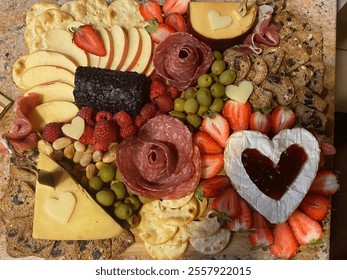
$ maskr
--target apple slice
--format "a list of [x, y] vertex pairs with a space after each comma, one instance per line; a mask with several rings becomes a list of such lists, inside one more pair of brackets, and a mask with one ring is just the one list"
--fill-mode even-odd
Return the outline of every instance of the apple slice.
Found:
[[132, 71], [136, 72], [140, 74], [144, 73], [151, 59], [152, 55], [152, 49], [153, 51], [152, 45], [152, 41], [148, 32], [143, 28], [139, 28], [138, 31], [140, 35], [142, 44], [141, 51], [140, 55], [135, 65], [130, 71]]
[[69, 57], [66, 55], [54, 51], [44, 50], [40, 50], [35, 52], [28, 55], [25, 61], [25, 65], [28, 69], [36, 66], [45, 65], [52, 65], [61, 67], [66, 69], [73, 73], [75, 73], [76, 67], [77, 69], [77, 64]]
[[129, 44], [127, 35], [123, 28], [118, 25], [113, 25], [111, 29], [111, 34], [113, 42], [114, 50], [114, 55], [113, 60], [111, 64], [110, 69], [116, 70], [120, 70], [124, 63], [128, 53]]
[[[149, 76], [154, 72], [155, 68], [153, 62], [153, 56], [151, 56], [151, 57], [144, 74], [148, 77]], [[154, 53], [157, 46], [157, 44], [153, 43], [152, 48], [152, 53]]]
[[102, 57], [100, 57], [99, 66], [101, 68], [105, 68], [109, 69], [112, 63], [114, 55], [114, 48], [113, 41], [112, 37], [110, 33], [106, 28], [102, 27], [97, 27], [96, 29], [101, 37], [104, 43], [106, 51], [106, 55]]
[[37, 66], [27, 69], [23, 74], [21, 78], [21, 82], [25, 89], [29, 89], [35, 86], [49, 82], [58, 81], [64, 82], [73, 85], [74, 83], [74, 74], [68, 70], [64, 68], [56, 66], [46, 65], [40, 65], [42, 66]]
[[47, 49], [55, 51], [67, 55], [76, 62], [77, 65], [84, 66], [89, 66], [89, 57], [87, 53], [78, 47], [73, 43], [72, 36], [70, 32], [63, 30], [53, 29], [45, 33], [44, 40], [47, 45]]
[[29, 116], [28, 118], [32, 125], [34, 130], [38, 132], [42, 131], [46, 124], [53, 122], [67, 122], [73, 119], [76, 115], [79, 109], [74, 103], [65, 101], [52, 101], [50, 102], [42, 103], [35, 108]]
[[73, 86], [63, 82], [57, 81], [53, 81], [55, 82], [44, 83], [46, 84], [40, 84], [31, 88], [24, 93], [24, 96], [28, 96], [31, 93], [35, 93], [40, 95], [42, 99], [42, 103], [44, 103], [52, 101], [66, 101], [73, 102], [75, 101], [73, 93], [74, 88]]
[[140, 34], [137, 28], [134, 27], [129, 30], [127, 35], [128, 37], [129, 43], [129, 47], [127, 56], [123, 65], [120, 70], [123, 71], [127, 71], [135, 66], [136, 63], [141, 53], [142, 43], [141, 39]]

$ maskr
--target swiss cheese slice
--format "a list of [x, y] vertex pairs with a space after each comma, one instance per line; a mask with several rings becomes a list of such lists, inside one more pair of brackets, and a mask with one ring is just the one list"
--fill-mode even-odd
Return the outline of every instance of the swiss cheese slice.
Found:
[[[38, 168], [52, 172], [56, 186], [55, 188], [40, 184], [39, 182], [36, 182], [34, 217], [33, 230], [33, 237], [39, 239], [64, 240], [90, 240], [114, 238], [123, 232], [123, 228], [97, 204], [91, 196], [71, 177], [69, 173], [47, 155], [40, 153], [39, 157]], [[54, 199], [58, 200], [61, 199], [60, 204], [63, 209], [65, 203], [71, 203], [71, 199], [63, 200], [66, 193], [72, 194], [75, 199], [75, 204], [71, 211], [70, 216], [62, 220], [57, 211], [52, 212], [47, 206], [47, 201]], [[72, 205], [65, 205], [69, 207]]]

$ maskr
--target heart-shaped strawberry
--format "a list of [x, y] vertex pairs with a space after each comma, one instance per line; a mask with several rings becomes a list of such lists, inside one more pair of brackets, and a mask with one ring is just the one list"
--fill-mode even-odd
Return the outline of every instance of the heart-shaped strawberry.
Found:
[[[224, 154], [224, 168], [232, 183], [239, 194], [241, 196], [260, 213], [272, 223], [281, 223], [286, 221], [291, 214], [298, 206], [306, 194], [315, 176], [318, 169], [320, 154], [319, 144], [314, 136], [304, 128], [284, 129], [271, 140], [267, 136], [256, 131], [250, 131], [246, 130], [233, 133], [227, 142]], [[265, 165], [271, 166], [271, 168], [266, 169]], [[257, 155], [248, 156], [253, 153]], [[280, 187], [276, 190], [276, 185]], [[274, 175], [276, 172], [281, 174]], [[253, 160], [253, 166], [250, 164]], [[263, 182], [259, 184], [259, 180]], [[272, 183], [274, 187], [270, 186]], [[257, 186], [254, 181], [259, 185]]]

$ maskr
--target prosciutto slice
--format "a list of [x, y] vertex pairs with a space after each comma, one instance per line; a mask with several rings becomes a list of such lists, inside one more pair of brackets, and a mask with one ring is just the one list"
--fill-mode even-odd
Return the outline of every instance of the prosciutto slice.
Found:
[[142, 126], [137, 136], [123, 140], [117, 148], [116, 161], [124, 182], [133, 192], [141, 196], [153, 199], [178, 199], [183, 197], [194, 191], [200, 180], [201, 164], [199, 149], [193, 142], [191, 133], [187, 127], [179, 120], [173, 117], [165, 115], [161, 115], [152, 119]]
[[168, 80], [169, 84], [175, 86], [181, 91], [196, 83], [199, 76], [207, 71], [214, 59], [211, 48], [203, 42], [201, 42], [192, 35], [184, 32], [176, 32], [168, 37], [157, 46], [153, 59], [153, 63], [158, 74]]

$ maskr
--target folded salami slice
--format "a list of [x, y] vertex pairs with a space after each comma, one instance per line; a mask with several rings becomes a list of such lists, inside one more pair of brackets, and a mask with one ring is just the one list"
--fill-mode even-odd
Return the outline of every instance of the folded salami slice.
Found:
[[187, 127], [179, 120], [173, 117], [165, 115], [161, 115], [154, 118], [142, 126], [137, 136], [123, 140], [117, 150], [116, 162], [122, 176], [124, 183], [135, 193], [141, 196], [153, 199], [178, 199], [183, 197], [194, 191], [200, 180], [201, 164], [199, 149], [193, 142], [191, 133]]
[[170, 85], [177, 87], [181, 91], [196, 83], [199, 76], [207, 71], [214, 59], [211, 48], [203, 42], [201, 42], [189, 33], [178, 32], [171, 35], [157, 46], [153, 59], [153, 63], [158, 74], [167, 79]]

